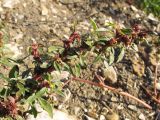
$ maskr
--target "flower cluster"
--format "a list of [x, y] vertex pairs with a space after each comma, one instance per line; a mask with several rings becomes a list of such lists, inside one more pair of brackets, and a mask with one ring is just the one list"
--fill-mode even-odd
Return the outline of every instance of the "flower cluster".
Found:
[[66, 40], [64, 46], [65, 44], [65, 48], [69, 48], [72, 43], [76, 40], [78, 40], [78, 42], [80, 42], [80, 38], [81, 39], [79, 34], [77, 32], [73, 32], [70, 36], [67, 42]]
[[14, 98], [10, 96], [9, 96], [7, 100], [8, 101], [0, 102], [0, 113], [3, 113], [5, 115], [10, 115], [14, 117], [18, 112], [18, 111], [15, 98]]
[[126, 46], [132, 45], [130, 44], [136, 39], [140, 38], [144, 38], [146, 35], [146, 31], [142, 30], [141, 30], [140, 26], [136, 24], [136, 25], [133, 26], [131, 30], [130, 34], [124, 34], [122, 30], [120, 29], [116, 29], [115, 36], [116, 37], [112, 38], [108, 41], [109, 45], [115, 45], [117, 43], [123, 42], [125, 45]]
[[32, 50], [31, 54], [33, 55], [34, 59], [39, 60], [40, 58], [40, 56], [38, 50], [38, 44], [34, 43], [33, 45], [32, 43], [32, 48], [31, 46]]

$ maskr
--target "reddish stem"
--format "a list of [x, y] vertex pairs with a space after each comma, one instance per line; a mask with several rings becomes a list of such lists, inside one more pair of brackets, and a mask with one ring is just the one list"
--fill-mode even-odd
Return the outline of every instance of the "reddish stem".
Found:
[[72, 80], [74, 80], [86, 83], [92, 85], [97, 86], [102, 88], [106, 88], [114, 92], [119, 94], [130, 98], [133, 99], [142, 104], [147, 108], [150, 109], [152, 109], [152, 107], [143, 101], [133, 96], [128, 93], [117, 90], [117, 89], [107, 85], [97, 83], [87, 80], [82, 79], [75, 77], [73, 77]]
[[142, 86], [141, 86], [152, 99], [159, 104], [160, 104], [160, 99], [159, 101], [156, 97], [152, 96], [151, 91], [150, 91], [144, 87]]
[[158, 64], [157, 64], [155, 69], [155, 73], [154, 84], [154, 93], [156, 97], [157, 95], [157, 88], [156, 90], [157, 82], [157, 76], [158, 68]]

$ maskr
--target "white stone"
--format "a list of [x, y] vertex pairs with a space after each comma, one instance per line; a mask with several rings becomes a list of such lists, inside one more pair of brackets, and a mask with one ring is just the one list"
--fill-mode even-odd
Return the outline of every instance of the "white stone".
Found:
[[18, 0], [3, 0], [2, 6], [8, 8], [14, 8], [15, 5], [21, 2]]
[[105, 116], [104, 115], [100, 115], [100, 120], [106, 120]]
[[141, 120], [145, 120], [145, 118], [144, 114], [141, 113], [139, 116], [139, 119]]
[[148, 16], [148, 20], [149, 19], [153, 21], [159, 22], [160, 21], [156, 18], [154, 16], [151, 12]]
[[130, 110], [137, 111], [137, 107], [133, 105], [128, 105], [128, 107]]
[[3, 9], [0, 5], [0, 12], [3, 12]]
[[156, 87], [157, 90], [160, 90], [160, 82], [157, 82]]
[[46, 16], [47, 14], [48, 16], [48, 12], [49, 12], [47, 8], [47, 7], [42, 4], [41, 3], [42, 15]]
[[136, 12], [139, 10], [135, 7], [136, 6], [131, 5], [131, 9]]

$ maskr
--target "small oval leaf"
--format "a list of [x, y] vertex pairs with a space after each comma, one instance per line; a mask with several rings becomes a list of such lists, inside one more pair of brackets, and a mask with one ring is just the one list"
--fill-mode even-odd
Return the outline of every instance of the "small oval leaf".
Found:
[[120, 54], [119, 54], [116, 62], [120, 62], [123, 58], [125, 53], [125, 48], [123, 48], [125, 47], [121, 48]]

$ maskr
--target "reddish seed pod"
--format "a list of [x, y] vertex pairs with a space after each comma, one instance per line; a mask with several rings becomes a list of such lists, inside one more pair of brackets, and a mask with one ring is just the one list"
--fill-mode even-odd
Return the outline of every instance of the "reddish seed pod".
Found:
[[65, 42], [65, 47], [68, 48], [69, 48], [71, 43], [72, 43], [77, 39], [80, 43], [80, 36], [77, 32], [73, 32], [70, 36], [68, 40], [68, 41]]
[[143, 32], [138, 33], [138, 37], [142, 38], [146, 37], [147, 33], [145, 31], [141, 31]]
[[127, 46], [131, 44], [132, 41], [133, 40], [126, 35], [124, 35], [121, 37], [121, 41]]
[[138, 32], [140, 32], [140, 26], [137, 24], [136, 24], [132, 27], [133, 29], [133, 31]]
[[110, 38], [109, 45], [113, 45], [117, 43], [117, 39], [116, 38], [112, 38], [111, 40]]
[[116, 38], [118, 38], [122, 36], [122, 35], [120, 31], [121, 30], [116, 29]]

